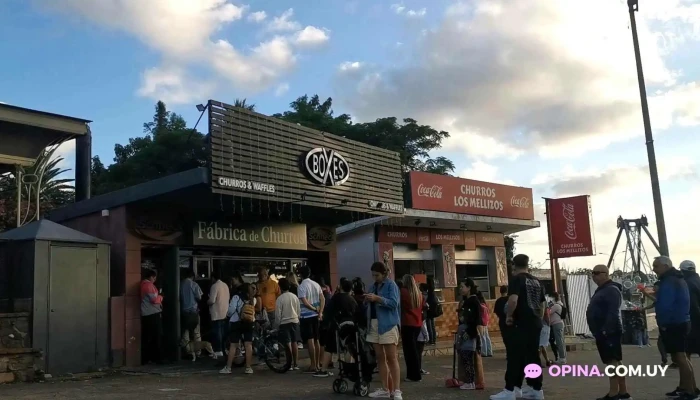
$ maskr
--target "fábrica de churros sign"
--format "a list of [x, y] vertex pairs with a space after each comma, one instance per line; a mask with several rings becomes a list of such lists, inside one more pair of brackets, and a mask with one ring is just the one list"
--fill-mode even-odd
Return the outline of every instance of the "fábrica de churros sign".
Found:
[[411, 201], [412, 208], [417, 209], [460, 213], [467, 214], [528, 220], [534, 220], [533, 198], [532, 189], [498, 184], [414, 171], [410, 173]]

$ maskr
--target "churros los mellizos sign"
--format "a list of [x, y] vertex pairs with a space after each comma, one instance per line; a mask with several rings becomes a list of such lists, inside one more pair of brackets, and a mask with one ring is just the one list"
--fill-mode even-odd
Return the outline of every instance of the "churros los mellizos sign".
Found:
[[411, 199], [412, 208], [425, 210], [451, 212], [466, 214], [527, 220], [534, 220], [532, 189], [505, 185], [414, 171], [410, 173]]
[[551, 250], [553, 259], [595, 255], [590, 218], [590, 201], [589, 196], [577, 196], [560, 199], [547, 199], [547, 216]]

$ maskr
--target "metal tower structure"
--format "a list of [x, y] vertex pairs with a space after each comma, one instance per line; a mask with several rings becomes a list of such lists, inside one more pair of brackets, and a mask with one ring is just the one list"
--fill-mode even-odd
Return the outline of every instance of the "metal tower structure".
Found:
[[[658, 254], [662, 254], [660, 248], [656, 240], [653, 238], [648, 229], [648, 221], [646, 216], [642, 215], [640, 219], [625, 219], [620, 216], [617, 220], [618, 234], [607, 265], [611, 270], [616, 255], [624, 252], [625, 256], [623, 267], [613, 272], [612, 277], [622, 283], [625, 289], [630, 290], [637, 284], [643, 283], [646, 284], [654, 282], [652, 267], [642, 239], [645, 235], [655, 248]], [[618, 252], [618, 246], [624, 233], [627, 242], [624, 249]]]

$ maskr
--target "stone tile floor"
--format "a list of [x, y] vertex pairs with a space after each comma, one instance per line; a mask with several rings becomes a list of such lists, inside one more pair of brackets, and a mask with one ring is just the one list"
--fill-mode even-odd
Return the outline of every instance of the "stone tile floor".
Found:
[[[332, 390], [332, 378], [316, 378], [296, 372], [290, 372], [281, 375], [259, 368], [250, 376], [242, 375], [242, 369], [236, 369], [232, 375], [222, 376], [214, 369], [191, 368], [190, 371], [162, 375], [154, 374], [115, 374], [103, 378], [84, 381], [4, 385], [0, 387], [0, 398], [21, 400], [98, 399], [102, 400], [121, 399], [205, 399], [209, 400], [238, 398], [273, 399], [301, 399], [310, 400], [355, 397], [351, 395], [335, 395]], [[425, 368], [432, 372], [420, 383], [403, 383], [404, 399], [464, 399], [484, 400], [502, 388], [505, 362], [502, 354], [485, 360], [487, 391], [469, 392], [444, 388], [444, 380], [451, 375], [452, 358], [448, 356], [427, 357], [424, 361]], [[545, 376], [545, 395], [547, 399], [575, 400], [594, 399], [602, 395], [607, 388], [607, 379], [600, 377], [549, 377]], [[628, 379], [630, 390], [635, 400], [653, 400], [665, 398], [663, 394], [677, 386], [678, 372], [669, 368], [665, 377], [637, 377]], [[654, 365], [660, 360], [655, 347], [641, 349], [627, 345], [624, 350], [625, 363], [629, 365]], [[569, 354], [569, 363], [577, 365], [600, 365], [596, 351], [581, 351]], [[693, 358], [696, 371], [700, 371], [700, 360]]]

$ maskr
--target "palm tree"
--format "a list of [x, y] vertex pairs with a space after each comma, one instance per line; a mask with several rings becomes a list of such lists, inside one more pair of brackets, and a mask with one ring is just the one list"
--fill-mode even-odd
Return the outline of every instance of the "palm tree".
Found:
[[[20, 220], [22, 224], [34, 220], [43, 213], [70, 203], [74, 201], [74, 194], [73, 179], [60, 177], [70, 169], [61, 169], [59, 165], [65, 159], [55, 154], [59, 146], [54, 146], [44, 150], [37, 159], [34, 165], [22, 171]], [[16, 227], [17, 203], [17, 180], [16, 173], [6, 173], [0, 177], [0, 230]]]
[[238, 107], [243, 108], [249, 111], [255, 111], [255, 104], [248, 104], [246, 98], [242, 98], [244, 99], [236, 99], [234, 102], [234, 107]]

